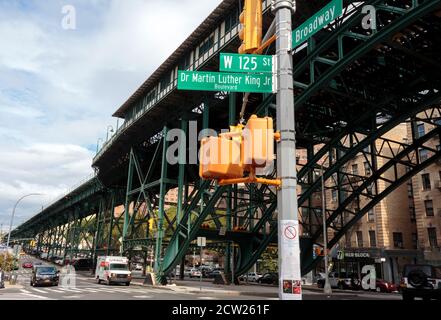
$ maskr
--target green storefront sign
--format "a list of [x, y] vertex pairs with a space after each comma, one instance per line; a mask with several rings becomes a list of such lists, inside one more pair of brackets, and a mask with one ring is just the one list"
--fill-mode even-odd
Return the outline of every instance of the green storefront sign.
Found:
[[177, 88], [180, 90], [214, 91], [241, 92], [268, 93], [273, 93], [273, 74], [241, 74], [217, 72], [178, 71], [178, 84]]
[[343, 0], [334, 0], [319, 11], [317, 13], [296, 29], [293, 32], [293, 48], [297, 47], [303, 43], [327, 25], [338, 17], [342, 15], [343, 9]]
[[229, 53], [220, 53], [220, 72], [235, 72], [248, 73], [252, 72], [259, 73], [273, 73], [273, 56], [265, 55], [238, 54]]

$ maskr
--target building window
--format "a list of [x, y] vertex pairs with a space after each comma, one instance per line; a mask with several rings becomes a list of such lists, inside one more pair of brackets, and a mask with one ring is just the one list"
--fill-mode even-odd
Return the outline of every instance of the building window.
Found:
[[428, 228], [428, 232], [429, 242], [431, 248], [437, 248], [438, 246], [437, 239], [437, 235], [436, 228], [432, 227], [430, 228]]
[[417, 138], [419, 138], [425, 135], [425, 129], [424, 124], [420, 124], [418, 125], [417, 126]]
[[369, 195], [373, 195], [373, 191], [374, 185], [373, 183], [371, 184], [367, 187], [367, 190]]
[[409, 207], [410, 218], [412, 222], [415, 222], [416, 220], [416, 211], [414, 206], [413, 208], [413, 205]]
[[428, 158], [428, 150], [424, 149], [423, 149], [419, 150], [420, 163], [421, 162], [423, 162], [427, 160]]
[[413, 197], [413, 189], [412, 182], [409, 182], [408, 185], [408, 197], [411, 197], [409, 198]]
[[431, 185], [430, 176], [429, 174], [422, 174], [422, 184], [423, 190], [429, 190], [431, 189]]
[[403, 248], [403, 234], [399, 232], [394, 232], [393, 235], [394, 248]]
[[418, 237], [417, 233], [412, 233], [412, 243], [413, 249], [418, 249]]
[[169, 73], [167, 74], [161, 79], [160, 84], [161, 91], [165, 90], [170, 83], [171, 81], [171, 74]]
[[352, 173], [353, 175], [357, 175], [359, 174], [358, 171], [358, 164], [354, 164], [353, 166], [352, 164]]
[[335, 202], [337, 201], [337, 190], [332, 190], [332, 201]]
[[364, 162], [365, 175], [367, 176], [371, 174], [371, 168], [369, 163], [368, 162]]
[[357, 231], [356, 234], [357, 239], [357, 243], [358, 247], [362, 248], [363, 246], [363, 238], [362, 231]]
[[214, 44], [214, 37], [212, 36], [210, 36], [207, 40], [202, 43], [199, 49], [199, 57], [203, 56], [204, 54], [210, 50], [210, 48], [212, 48]]
[[239, 22], [239, 11], [237, 7], [226, 19], [225, 22], [225, 33], [227, 33], [233, 29]]
[[189, 54], [181, 60], [178, 67], [178, 70], [187, 70], [190, 66], [191, 55]]
[[376, 235], [375, 231], [371, 230], [370, 232], [369, 230], [370, 247], [375, 247], [377, 246], [376, 241]]
[[432, 200], [425, 200], [424, 203], [425, 204], [426, 216], [431, 217], [435, 216], [434, 215], [433, 202]]
[[375, 214], [374, 209], [370, 209], [368, 212], [368, 221], [370, 222], [374, 222], [375, 220]]

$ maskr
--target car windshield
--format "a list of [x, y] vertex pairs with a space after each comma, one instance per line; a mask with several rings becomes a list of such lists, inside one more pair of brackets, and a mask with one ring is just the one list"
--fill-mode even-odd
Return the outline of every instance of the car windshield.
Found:
[[110, 264], [110, 270], [128, 270], [128, 265], [126, 264]]
[[44, 267], [42, 268], [37, 268], [37, 269], [36, 273], [39, 274], [52, 274], [56, 273], [56, 269], [51, 267]]

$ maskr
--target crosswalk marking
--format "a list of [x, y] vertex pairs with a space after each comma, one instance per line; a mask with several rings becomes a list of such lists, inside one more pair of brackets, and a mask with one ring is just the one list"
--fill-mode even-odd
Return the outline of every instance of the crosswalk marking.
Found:
[[31, 290], [41, 293], [46, 293], [48, 292], [38, 289], [34, 288]]
[[40, 299], [50, 299], [47, 297], [39, 295], [35, 295], [30, 292], [30, 291], [23, 289], [21, 289], [21, 294], [26, 296], [29, 297]]

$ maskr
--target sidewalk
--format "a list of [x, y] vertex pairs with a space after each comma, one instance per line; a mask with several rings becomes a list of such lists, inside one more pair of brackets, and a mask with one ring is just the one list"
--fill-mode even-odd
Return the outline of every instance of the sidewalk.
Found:
[[[169, 290], [182, 293], [190, 293], [197, 294], [204, 293], [237, 296], [250, 296], [274, 298], [278, 298], [278, 288], [273, 286], [262, 286], [245, 284], [241, 285], [221, 285], [213, 284], [213, 280], [198, 282], [200, 281], [179, 280], [173, 281], [174, 283], [163, 286], [154, 286], [158, 289]], [[146, 286], [148, 285], [143, 285], [143, 279], [139, 278], [132, 279], [132, 285]]]

